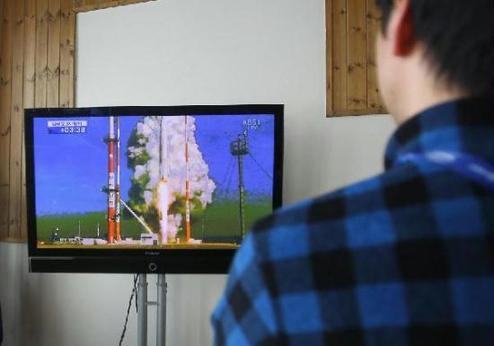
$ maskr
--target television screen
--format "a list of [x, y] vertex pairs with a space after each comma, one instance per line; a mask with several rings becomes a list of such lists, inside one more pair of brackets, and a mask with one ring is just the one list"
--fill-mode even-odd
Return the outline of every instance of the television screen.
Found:
[[281, 205], [282, 105], [246, 105], [237, 106], [123, 107], [79, 109], [26, 109], [26, 139], [29, 246], [32, 271], [99, 272], [223, 272], [227, 270], [231, 257], [255, 222], [271, 213]]

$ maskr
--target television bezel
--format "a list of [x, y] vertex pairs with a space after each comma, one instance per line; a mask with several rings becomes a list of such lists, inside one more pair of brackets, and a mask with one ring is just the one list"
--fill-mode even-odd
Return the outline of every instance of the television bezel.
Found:
[[35, 170], [33, 138], [33, 122], [35, 118], [61, 118], [86, 116], [107, 117], [110, 113], [122, 116], [140, 115], [144, 116], [155, 115], [173, 116], [188, 115], [242, 115], [273, 114], [275, 122], [274, 139], [273, 204], [273, 210], [281, 207], [282, 201], [284, 105], [280, 104], [243, 104], [239, 105], [195, 105], [173, 106], [127, 106], [105, 107], [65, 108], [39, 108], [25, 109], [24, 121], [26, 160], [26, 187], [28, 242], [29, 270], [33, 272], [97, 273], [171, 273], [175, 274], [212, 273], [227, 273], [232, 259], [236, 250], [219, 250], [201, 249], [185, 250], [169, 249], [165, 250], [145, 249], [120, 250], [94, 249], [81, 250], [69, 249], [38, 249], [37, 244], [34, 176]]

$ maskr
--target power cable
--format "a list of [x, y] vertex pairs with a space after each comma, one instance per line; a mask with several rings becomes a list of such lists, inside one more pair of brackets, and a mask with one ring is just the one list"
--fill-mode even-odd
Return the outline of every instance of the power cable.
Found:
[[262, 167], [259, 162], [255, 159], [253, 155], [249, 152], [249, 156], [256, 164], [263, 173], [271, 180], [273, 180], [273, 178], [269, 173], [269, 172]]
[[[128, 305], [124, 324], [122, 332], [119, 343], [119, 346], [122, 346], [125, 336], [129, 317], [133, 299], [136, 294], [137, 290], [137, 287], [138, 275], [134, 275], [132, 292], [130, 297]], [[136, 313], [137, 311], [137, 297], [136, 299]]]

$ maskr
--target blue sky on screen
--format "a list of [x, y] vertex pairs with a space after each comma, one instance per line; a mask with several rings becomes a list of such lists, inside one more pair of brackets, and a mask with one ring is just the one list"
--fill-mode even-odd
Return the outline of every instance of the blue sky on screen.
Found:
[[[61, 120], [61, 118], [35, 118], [34, 123], [35, 183], [36, 193], [36, 210], [38, 215], [69, 213], [80, 213], [106, 210], [107, 195], [100, 190], [107, 184], [107, 147], [103, 140], [108, 134], [108, 117], [84, 117], [80, 116], [66, 119], [88, 120], [87, 132], [83, 134], [49, 134], [47, 124], [48, 120]], [[244, 158], [245, 186], [249, 196], [253, 197], [271, 194], [274, 162], [274, 117], [270, 115], [259, 115], [208, 115], [194, 116], [196, 123], [196, 140], [204, 159], [209, 167], [211, 177], [217, 185], [216, 192], [218, 197], [224, 197], [227, 192], [232, 197], [238, 189], [238, 168], [236, 159], [230, 154], [229, 143], [244, 131], [243, 122], [254, 119], [260, 120], [261, 125], [258, 129], [248, 129], [248, 137], [250, 154]], [[121, 160], [121, 192], [123, 200], [127, 200], [133, 171], [127, 167], [126, 151], [128, 138], [142, 116], [126, 116], [120, 118], [122, 155]]]

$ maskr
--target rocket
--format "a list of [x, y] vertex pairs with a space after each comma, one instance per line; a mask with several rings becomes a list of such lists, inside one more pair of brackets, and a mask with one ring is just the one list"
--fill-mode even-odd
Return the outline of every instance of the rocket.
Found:
[[164, 121], [165, 117], [161, 117], [160, 128], [160, 180], [158, 184], [158, 204], [161, 241], [162, 244], [167, 244], [168, 240], [168, 215], [169, 199], [168, 170], [168, 144], [166, 128]]

